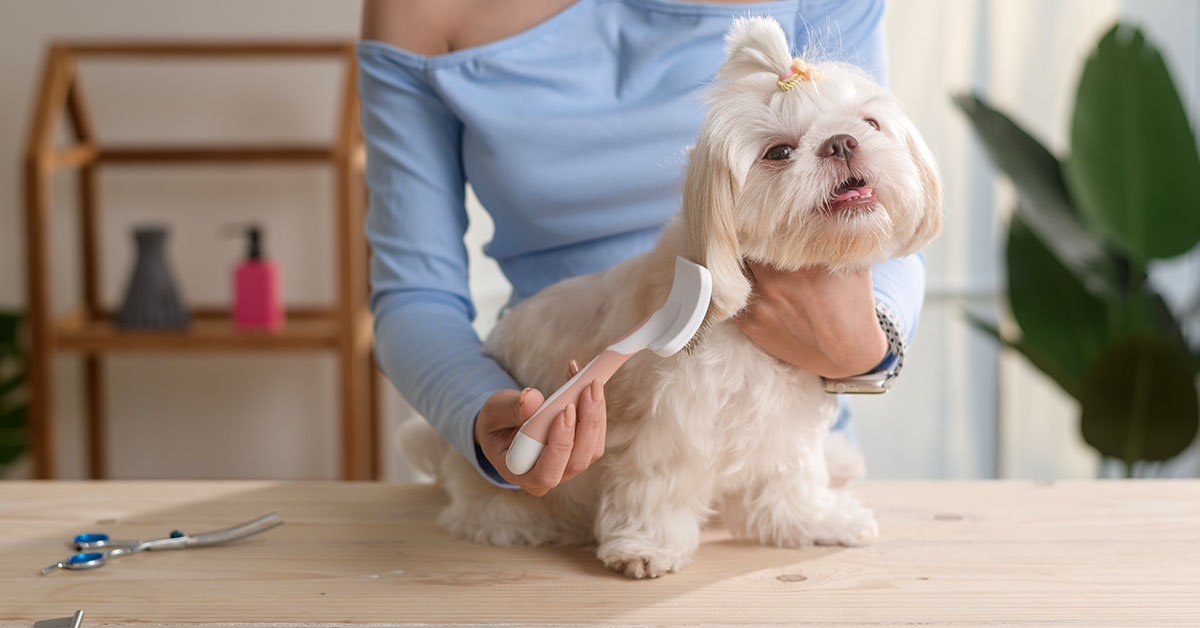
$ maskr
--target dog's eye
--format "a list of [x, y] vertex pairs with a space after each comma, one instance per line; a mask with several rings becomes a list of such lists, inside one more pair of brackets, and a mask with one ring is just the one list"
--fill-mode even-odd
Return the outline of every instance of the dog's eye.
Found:
[[864, 118], [864, 121], [871, 126], [876, 130], [880, 130], [880, 124], [876, 119], [867, 117], [869, 118]]
[[785, 160], [789, 158], [792, 151], [792, 147], [788, 145], [777, 145], [770, 148], [766, 153], [763, 158], [769, 160]]

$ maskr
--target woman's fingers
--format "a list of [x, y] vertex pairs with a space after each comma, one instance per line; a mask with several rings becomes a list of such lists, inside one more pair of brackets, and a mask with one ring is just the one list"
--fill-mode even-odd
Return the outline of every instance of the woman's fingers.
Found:
[[607, 414], [602, 383], [598, 380], [594, 380], [589, 388], [589, 395], [594, 407], [593, 413], [598, 414], [598, 424], [597, 437], [593, 448], [593, 452], [590, 464], [593, 463], [603, 455], [605, 446], [607, 427]]
[[[494, 419], [480, 421], [491, 428], [485, 428], [486, 438], [476, 438], [483, 445], [485, 454], [505, 479], [521, 487], [531, 494], [540, 496], [584, 471], [604, 453], [607, 424], [607, 416], [602, 383], [598, 379], [584, 388], [577, 403], [569, 405], [554, 418], [546, 445], [532, 469], [519, 477], [510, 473], [505, 463], [505, 458], [517, 428], [538, 410], [545, 401], [545, 397], [537, 389], [527, 388], [514, 395], [515, 391], [498, 393], [497, 397], [509, 396], [503, 405], [495, 406]], [[568, 377], [574, 377], [582, 369], [576, 360], [570, 360], [567, 365]], [[482, 412], [481, 419], [488, 413]]]
[[548, 442], [534, 466], [529, 472], [522, 476], [520, 486], [532, 494], [540, 496], [561, 483], [565, 469], [572, 451], [576, 429], [576, 406], [572, 404], [556, 416], [550, 431]]
[[544, 396], [539, 390], [531, 388], [525, 388], [517, 401], [516, 406], [515, 415], [519, 422], [522, 423], [534, 414], [539, 407], [544, 403]]
[[563, 474], [562, 481], [567, 481], [585, 470], [592, 462], [597, 437], [602, 429], [602, 413], [595, 402], [592, 395], [592, 385], [584, 388], [580, 396], [573, 448]]

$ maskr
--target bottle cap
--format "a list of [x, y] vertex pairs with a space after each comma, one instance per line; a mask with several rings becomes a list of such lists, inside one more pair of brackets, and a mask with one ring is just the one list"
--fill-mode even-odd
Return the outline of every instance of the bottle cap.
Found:
[[230, 223], [223, 225], [222, 232], [227, 236], [231, 236], [238, 233], [243, 233], [247, 238], [247, 260], [258, 260], [262, 259], [262, 228], [256, 223]]

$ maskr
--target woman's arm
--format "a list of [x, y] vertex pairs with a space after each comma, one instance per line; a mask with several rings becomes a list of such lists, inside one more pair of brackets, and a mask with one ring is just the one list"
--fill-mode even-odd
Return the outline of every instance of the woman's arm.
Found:
[[403, 3], [368, 1], [364, 7], [364, 38], [385, 37], [388, 46], [368, 42], [359, 45], [359, 89], [366, 146], [369, 201], [366, 230], [372, 251], [370, 305], [375, 318], [375, 353], [378, 364], [400, 392], [448, 442], [494, 484], [542, 494], [581, 471], [602, 454], [606, 422], [602, 392], [598, 386], [581, 400], [580, 407], [561, 417], [543, 456], [528, 474], [513, 477], [500, 465], [515, 427], [538, 407], [542, 395], [537, 391], [523, 391], [502, 368], [482, 352], [482, 344], [470, 324], [476, 313], [468, 289], [467, 257], [463, 237], [466, 230], [465, 185], [460, 152], [462, 125], [425, 79], [423, 57], [398, 52], [393, 46], [413, 44], [423, 53], [445, 52], [434, 38], [408, 40], [405, 29], [380, 29], [380, 24], [419, 23], [422, 2]]
[[494, 361], [482, 354], [481, 342], [470, 324], [475, 314], [468, 288], [467, 253], [462, 239], [466, 229], [465, 186], [459, 155], [461, 125], [424, 80], [423, 69], [381, 47], [362, 44], [359, 49], [359, 87], [367, 155], [366, 177], [370, 193], [365, 232], [372, 249], [370, 305], [375, 318], [375, 351], [377, 362], [402, 395], [462, 454], [496, 483], [502, 482], [493, 472], [489, 475], [475, 454], [473, 418], [490, 395], [501, 389], [520, 388]]

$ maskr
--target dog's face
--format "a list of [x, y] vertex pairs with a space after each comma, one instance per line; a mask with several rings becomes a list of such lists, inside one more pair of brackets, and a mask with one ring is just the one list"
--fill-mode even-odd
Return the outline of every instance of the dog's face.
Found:
[[921, 249], [941, 228], [941, 195], [939, 177], [930, 152], [894, 97], [855, 67], [833, 62], [817, 64], [824, 78], [802, 81], [784, 91], [775, 82], [792, 64], [783, 30], [772, 19], [752, 18], [736, 21], [727, 38], [729, 58], [717, 75], [727, 81], [709, 92], [710, 107], [692, 154], [685, 186], [684, 211], [688, 225], [689, 253], [714, 273], [714, 303], [720, 314], [733, 314], [745, 301], [750, 286], [741, 275], [741, 260], [747, 258], [791, 271], [805, 266], [854, 267]]

